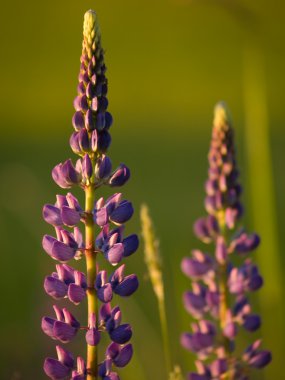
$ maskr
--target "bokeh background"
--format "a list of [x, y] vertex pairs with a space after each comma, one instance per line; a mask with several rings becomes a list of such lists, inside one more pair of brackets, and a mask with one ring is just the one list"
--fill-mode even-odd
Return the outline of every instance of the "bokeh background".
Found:
[[[0, 219], [1, 245], [0, 380], [43, 379], [42, 364], [45, 354], [54, 355], [54, 344], [40, 330], [41, 315], [51, 313], [52, 300], [45, 295], [42, 286], [44, 276], [52, 271], [54, 264], [41, 248], [41, 235], [52, 230], [41, 220], [42, 204], [53, 202], [58, 189], [51, 179], [50, 172], [54, 165], [72, 155], [67, 143], [71, 132], [72, 104], [76, 91], [81, 43], [83, 13], [93, 7], [99, 15], [108, 68], [110, 109], [115, 121], [112, 130], [113, 141], [110, 152], [114, 165], [124, 161], [132, 169], [132, 179], [124, 190], [125, 196], [134, 202], [136, 213], [128, 230], [140, 232], [139, 209], [142, 201], [149, 204], [160, 240], [164, 264], [167, 310], [173, 361], [186, 370], [193, 368], [194, 357], [179, 347], [179, 334], [188, 327], [190, 320], [181, 303], [181, 294], [190, 284], [180, 272], [180, 259], [201, 244], [193, 237], [192, 226], [195, 219], [203, 214], [203, 186], [207, 171], [207, 154], [211, 132], [212, 110], [216, 101], [223, 99], [230, 105], [236, 130], [236, 142], [242, 182], [245, 190], [243, 197], [246, 213], [244, 221], [248, 229], [261, 232], [263, 245], [254, 255], [264, 275], [266, 287], [255, 297], [256, 309], [263, 311], [263, 345], [272, 349], [274, 358], [272, 365], [262, 373], [257, 372], [252, 379], [283, 379], [284, 359], [284, 299], [283, 295], [285, 200], [284, 194], [285, 184], [284, 166], [285, 134], [284, 82], [285, 52], [284, 4], [282, 0], [235, 1], [145, 0], [51, 1], [43, 2], [14, 0], [1, 5], [0, 20], [1, 62], [1, 103]], [[166, 379], [156, 301], [146, 274], [142, 247], [128, 261], [128, 270], [139, 273], [141, 285], [135, 296], [123, 303], [124, 318], [134, 325], [135, 360], [121, 373], [124, 380]], [[74, 349], [79, 354], [81, 341]]]

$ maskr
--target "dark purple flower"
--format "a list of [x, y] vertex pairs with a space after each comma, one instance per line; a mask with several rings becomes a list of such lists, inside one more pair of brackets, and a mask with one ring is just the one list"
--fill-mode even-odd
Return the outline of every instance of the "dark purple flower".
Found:
[[214, 268], [213, 261], [211, 258], [202, 252], [198, 250], [193, 250], [192, 253], [193, 258], [190, 258], [186, 257], [182, 260], [181, 267], [182, 270], [188, 277], [193, 278], [202, 278], [208, 274], [208, 272]]
[[58, 226], [56, 230], [57, 234], [57, 239], [53, 237], [48, 235], [44, 235], [42, 245], [44, 249], [52, 258], [61, 262], [67, 262], [74, 257], [78, 248], [81, 248], [78, 240], [80, 236], [75, 237], [75, 233], [73, 234], [59, 227]]
[[109, 176], [111, 172], [112, 168], [111, 160], [107, 156], [103, 155], [97, 160], [97, 162], [95, 168], [95, 176], [100, 180], [109, 177]]
[[75, 167], [73, 165], [70, 159], [62, 163], [58, 164], [53, 170], [52, 173], [52, 177], [58, 186], [62, 187], [63, 188], [70, 188], [74, 185], [80, 183], [81, 179], [81, 173], [77, 171]]
[[207, 289], [201, 286], [201, 285], [193, 283], [193, 292], [188, 291], [184, 293], [183, 298], [183, 302], [186, 309], [189, 313], [198, 318], [203, 316], [207, 309], [206, 290]]
[[112, 175], [109, 180], [110, 187], [111, 186], [113, 187], [118, 186], [122, 186], [127, 182], [130, 177], [130, 170], [123, 164], [121, 164]]
[[136, 234], [132, 234], [124, 239], [122, 242], [124, 247], [124, 251], [123, 256], [126, 257], [127, 257], [134, 253], [138, 248], [139, 244], [139, 240], [137, 235]]
[[89, 317], [88, 329], [86, 333], [86, 341], [88, 345], [92, 346], [96, 346], [100, 342], [101, 336], [100, 332], [97, 327], [96, 322], [96, 317], [95, 313], [91, 313]]
[[134, 274], [126, 276], [124, 276], [125, 265], [122, 265], [114, 272], [110, 278], [110, 282], [113, 290], [115, 293], [123, 297], [126, 297], [132, 295], [137, 289], [139, 285], [137, 276]]
[[116, 366], [117, 367], [125, 367], [130, 361], [132, 357], [133, 353], [133, 348], [131, 344], [128, 344], [124, 346], [122, 346], [118, 344], [113, 342], [108, 347], [106, 353], [106, 357], [112, 359], [112, 361]]
[[44, 370], [47, 375], [48, 376], [52, 379], [65, 379], [71, 372], [72, 367], [73, 369], [74, 363], [74, 358], [72, 354], [64, 349], [60, 346], [59, 345], [55, 347], [57, 351], [58, 360], [51, 358], [46, 358], [44, 364]]
[[85, 180], [88, 181], [91, 177], [93, 173], [93, 169], [91, 160], [89, 155], [87, 154], [85, 154], [82, 160], [82, 175]]
[[257, 248], [260, 243], [260, 239], [258, 235], [256, 234], [248, 234], [244, 232], [241, 232], [232, 242], [230, 247], [232, 251], [236, 250], [239, 253], [247, 253]]
[[82, 214], [82, 209], [77, 199], [70, 193], [65, 196], [58, 195], [55, 205], [45, 205], [43, 208], [43, 217], [46, 222], [55, 226], [62, 226], [63, 224], [71, 227], [76, 225], [80, 221]]
[[97, 291], [97, 296], [101, 302], [106, 303], [110, 302], [111, 301], [113, 297], [113, 293], [111, 284], [107, 281], [107, 272], [104, 270], [99, 272], [96, 278], [95, 287]]
[[128, 324], [123, 324], [109, 331], [110, 337], [112, 340], [112, 341], [122, 345], [123, 344], [127, 343], [131, 338], [132, 336], [132, 330], [130, 325]]
[[121, 226], [117, 228], [111, 230], [107, 223], [102, 229], [96, 239], [96, 245], [99, 250], [103, 252], [106, 259], [113, 265], [115, 265], [121, 261], [123, 257], [127, 257], [136, 251], [139, 243], [137, 235], [131, 235], [124, 239], [123, 238], [123, 229]]
[[[212, 256], [199, 251], [192, 251], [193, 258], [187, 257], [182, 260], [181, 269], [192, 281], [193, 290], [184, 293], [183, 300], [185, 308], [198, 322], [192, 325], [192, 332], [182, 334], [181, 341], [182, 346], [196, 354], [198, 358], [197, 373], [189, 374], [189, 380], [214, 380], [222, 378], [227, 373], [229, 364], [230, 377], [240, 380], [248, 380], [248, 366], [261, 368], [271, 361], [271, 352], [259, 350], [260, 342], [256, 342], [246, 350], [241, 360], [239, 355], [235, 354], [235, 343], [241, 326], [250, 332], [256, 331], [261, 325], [261, 317], [253, 312], [246, 293], [258, 290], [263, 284], [263, 280], [256, 266], [250, 260], [243, 257], [259, 246], [260, 240], [257, 234], [249, 234], [236, 224], [243, 214], [243, 209], [240, 199], [242, 188], [238, 182], [239, 176], [235, 154], [234, 135], [228, 111], [223, 103], [219, 103], [215, 109], [211, 143], [208, 158], [209, 163], [208, 178], [205, 184], [206, 195], [204, 204], [208, 215], [197, 220], [194, 225], [194, 234], [205, 243], [214, 243], [215, 247]], [[214, 324], [210, 324], [203, 319], [209, 315], [214, 320]], [[236, 263], [238, 259], [243, 261], [242, 265]]]
[[77, 366], [76, 370], [72, 371], [72, 375], [71, 380], [84, 380], [86, 379], [87, 371], [86, 365], [84, 359], [81, 357], [77, 357]]
[[61, 341], [62, 343], [66, 343], [72, 340], [76, 334], [80, 325], [78, 321], [74, 317], [66, 308], [61, 309], [54, 305], [54, 310], [56, 314], [56, 319], [48, 317], [43, 317], [41, 326], [43, 331], [49, 336], [54, 339]]

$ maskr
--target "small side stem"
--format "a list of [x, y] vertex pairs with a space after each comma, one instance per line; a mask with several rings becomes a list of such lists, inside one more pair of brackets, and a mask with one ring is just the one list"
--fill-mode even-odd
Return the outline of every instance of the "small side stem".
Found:
[[[96, 265], [96, 256], [94, 240], [94, 223], [93, 219], [92, 212], [94, 206], [95, 194], [95, 190], [92, 185], [88, 185], [85, 189], [85, 211], [87, 216], [86, 221], [85, 233], [86, 255], [87, 279], [87, 286], [88, 318], [91, 313], [95, 313], [97, 321], [98, 305], [96, 293], [94, 286], [95, 281], [97, 272]], [[87, 345], [87, 380], [97, 380], [98, 364], [97, 346], [93, 346]]]

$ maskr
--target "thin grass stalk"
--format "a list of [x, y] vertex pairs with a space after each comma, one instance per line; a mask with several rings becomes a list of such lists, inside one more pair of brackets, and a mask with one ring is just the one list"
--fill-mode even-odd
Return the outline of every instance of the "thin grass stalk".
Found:
[[145, 260], [148, 270], [148, 272], [158, 304], [160, 323], [162, 335], [166, 370], [168, 375], [172, 370], [172, 363], [169, 336], [169, 332], [165, 302], [165, 296], [162, 269], [162, 262], [159, 250], [159, 243], [155, 235], [153, 223], [149, 214], [148, 205], [144, 204], [141, 206], [141, 210], [140, 217], [141, 215], [142, 234], [144, 242], [144, 248]]

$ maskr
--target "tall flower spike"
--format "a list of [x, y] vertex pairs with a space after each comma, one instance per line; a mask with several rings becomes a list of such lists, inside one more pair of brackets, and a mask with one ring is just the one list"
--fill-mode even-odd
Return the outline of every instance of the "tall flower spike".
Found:
[[[259, 349], [260, 341], [255, 342], [245, 350], [241, 357], [235, 353], [235, 342], [238, 337], [239, 330], [243, 328], [250, 332], [259, 329], [261, 322], [260, 317], [252, 312], [248, 297], [248, 293], [259, 289], [263, 282], [257, 268], [247, 256], [259, 245], [259, 237], [255, 234], [248, 234], [243, 229], [238, 227], [238, 222], [242, 215], [242, 206], [240, 202], [241, 187], [238, 181], [239, 173], [236, 162], [234, 143], [234, 135], [228, 110], [224, 103], [219, 103], [215, 106], [212, 138], [208, 157], [209, 163], [208, 178], [205, 185], [206, 194], [205, 205], [208, 216], [198, 219], [194, 225], [194, 233], [202, 242], [213, 245], [213, 252], [211, 256], [200, 251], [193, 251], [193, 257], [182, 259], [181, 268], [185, 275], [191, 279], [193, 290], [185, 293], [183, 297], [184, 306], [197, 322], [192, 325], [193, 332], [181, 334], [181, 344], [187, 349], [195, 353], [198, 359], [196, 363], [197, 372], [189, 374], [189, 380], [215, 380], [219, 379], [236, 380], [246, 380], [250, 378], [250, 371], [254, 368], [264, 368], [271, 360], [271, 355], [269, 351]], [[235, 265], [238, 260], [245, 261], [239, 266]]]
[[[57, 196], [55, 205], [48, 204], [43, 207], [43, 219], [54, 227], [56, 236], [45, 235], [42, 242], [43, 248], [49, 256], [63, 264], [56, 264], [56, 271], [45, 278], [44, 287], [47, 294], [57, 300], [65, 298], [77, 306], [86, 296], [88, 307], [88, 319], [84, 326], [65, 308], [54, 307], [56, 318], [42, 317], [42, 330], [47, 336], [66, 344], [84, 331], [87, 345], [87, 356], [86, 361], [81, 357], [77, 357], [77, 368], [74, 368], [74, 360], [72, 354], [57, 346], [58, 359], [46, 358], [43, 371], [52, 379], [64, 379], [68, 376], [75, 380], [120, 379], [114, 369], [118, 367], [124, 367], [131, 359], [133, 351], [132, 345], [128, 343], [132, 335], [132, 328], [128, 323], [121, 324], [122, 315], [119, 306], [111, 308], [110, 301], [118, 296], [127, 297], [133, 294], [139, 286], [137, 275], [125, 273], [125, 263], [112, 273], [107, 273], [107, 269], [99, 268], [97, 257], [102, 255], [102, 261], [115, 266], [137, 250], [139, 243], [137, 235], [123, 236], [124, 224], [133, 216], [133, 208], [131, 202], [121, 199], [122, 194], [116, 193], [104, 202], [103, 198], [95, 200], [95, 190], [99, 187], [105, 185], [111, 188], [124, 185], [130, 177], [130, 171], [124, 164], [120, 164], [112, 173], [112, 162], [106, 155], [111, 139], [109, 132], [112, 122], [112, 115], [108, 112], [106, 68], [104, 62], [104, 52], [101, 45], [101, 36], [96, 13], [90, 9], [84, 17], [82, 53], [77, 96], [74, 101], [75, 112], [72, 119], [73, 126], [75, 130], [70, 139], [71, 150], [80, 157], [74, 165], [70, 159], [55, 166], [52, 172], [52, 176], [56, 184], [65, 190], [75, 186], [81, 187], [85, 193], [85, 208], [81, 207], [79, 202], [71, 193]], [[98, 364], [98, 348], [103, 333], [108, 334], [112, 343], [109, 347], [117, 348], [114, 352], [106, 350], [104, 362]], [[65, 263], [73, 259], [78, 260], [84, 257], [86, 261], [86, 275]], [[80, 223], [85, 227], [85, 239], [78, 226]], [[99, 301], [102, 305], [99, 309]]]

